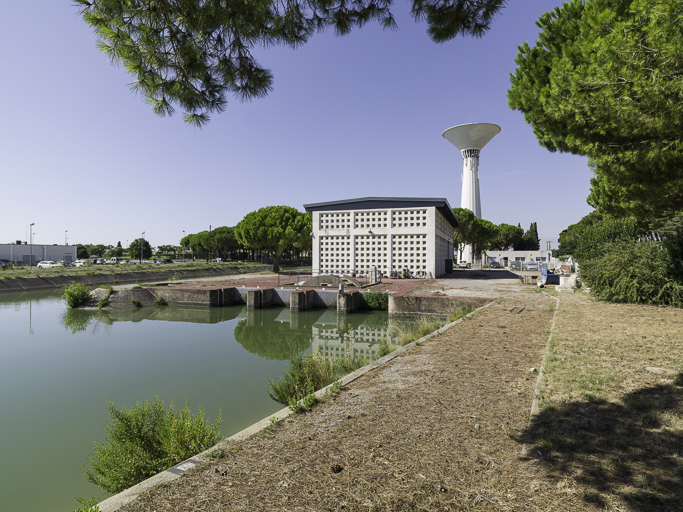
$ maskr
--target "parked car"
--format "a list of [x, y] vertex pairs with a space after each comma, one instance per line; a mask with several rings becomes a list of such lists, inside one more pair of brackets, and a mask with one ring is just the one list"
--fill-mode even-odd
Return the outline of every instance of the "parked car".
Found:
[[494, 268], [498, 269], [502, 267], [501, 266], [499, 262], [495, 261], [491, 261], [490, 263], [489, 261], [489, 268], [494, 269]]
[[69, 267], [73, 266], [73, 263], [71, 261], [65, 260], [60, 260], [59, 264], [60, 263], [65, 267]]
[[467, 268], [468, 265], [467, 261], [462, 260], [458, 262], [458, 268]]
[[540, 267], [540, 266], [539, 262], [523, 262], [522, 266], [522, 270], [529, 271], [538, 271]]
[[96, 260], [96, 264], [99, 265], [104, 265], [106, 260], [103, 258], [99, 258]]
[[154, 263], [159, 264], [169, 264], [174, 262], [170, 259], [159, 259]]
[[105, 260], [105, 264], [118, 264], [122, 262], [123, 260], [120, 258], [116, 257], [112, 257], [112, 258]]
[[55, 261], [51, 261], [45, 260], [47, 261], [42, 261], [37, 264], [37, 268], [43, 269], [48, 268], [60, 267], [64, 266], [62, 264]]
[[84, 260], [80, 259], [75, 261], [72, 263], [72, 266], [77, 267], [83, 266], [85, 265], [87, 260]]

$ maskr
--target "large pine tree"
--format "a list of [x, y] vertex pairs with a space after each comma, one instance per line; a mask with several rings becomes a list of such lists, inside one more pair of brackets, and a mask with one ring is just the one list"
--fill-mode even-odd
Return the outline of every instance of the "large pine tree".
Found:
[[[254, 47], [266, 48], [281, 44], [296, 48], [306, 43], [313, 34], [333, 28], [337, 35], [345, 35], [371, 21], [377, 21], [385, 30], [398, 28], [391, 10], [393, 0], [355, 0], [351, 2], [320, 0], [289, 0], [285, 2], [270, 0], [241, 1], [237, 0], [174, 1], [169, 0], [75, 0], [81, 7], [80, 14], [99, 36], [99, 47], [113, 63], [121, 63], [134, 78], [132, 89], [146, 97], [154, 112], [163, 116], [172, 114], [177, 106], [183, 109], [186, 121], [198, 127], [208, 122], [210, 113], [224, 111], [227, 102], [226, 95], [230, 93], [241, 101], [265, 96], [272, 90], [273, 78], [271, 71], [259, 63], [251, 53]], [[461, 35], [483, 36], [507, 0], [412, 0], [411, 15], [418, 21], [427, 21], [429, 36], [439, 44]]]

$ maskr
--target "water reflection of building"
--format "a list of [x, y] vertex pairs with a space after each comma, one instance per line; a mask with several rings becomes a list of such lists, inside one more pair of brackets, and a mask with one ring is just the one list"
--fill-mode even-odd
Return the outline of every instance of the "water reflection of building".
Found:
[[325, 357], [338, 358], [347, 356], [352, 337], [354, 342], [351, 351], [351, 357], [364, 357], [370, 360], [377, 359], [380, 341], [385, 340], [391, 343], [396, 343], [396, 338], [389, 335], [390, 329], [388, 322], [384, 327], [376, 326], [369, 327], [364, 325], [356, 326], [350, 334], [347, 329], [339, 329], [336, 324], [328, 325], [315, 324], [312, 329], [312, 341], [311, 350], [315, 352], [320, 351]]

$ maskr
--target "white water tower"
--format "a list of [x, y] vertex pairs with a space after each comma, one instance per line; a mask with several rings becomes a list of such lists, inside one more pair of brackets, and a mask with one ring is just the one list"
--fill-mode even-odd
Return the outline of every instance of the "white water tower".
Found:
[[[466, 208], [472, 211], [476, 217], [481, 217], [481, 207], [479, 181], [479, 157], [481, 150], [501, 129], [498, 125], [486, 123], [469, 123], [452, 127], [444, 131], [441, 135], [460, 150], [463, 158], [461, 204], [461, 208]], [[463, 253], [464, 260], [471, 262], [471, 247], [468, 246]]]

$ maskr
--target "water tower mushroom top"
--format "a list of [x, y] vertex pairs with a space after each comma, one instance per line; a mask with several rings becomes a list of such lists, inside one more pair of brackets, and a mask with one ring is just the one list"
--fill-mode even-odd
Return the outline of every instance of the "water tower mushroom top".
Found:
[[477, 149], [481, 150], [491, 139], [502, 130], [498, 125], [486, 123], [469, 123], [452, 127], [444, 131], [442, 136], [462, 151], [468, 149]]
[[[498, 125], [486, 123], [470, 123], [455, 126], [443, 131], [442, 136], [460, 150], [463, 157], [461, 203], [461, 208], [466, 208], [473, 212], [475, 216], [481, 218], [481, 204], [479, 182], [479, 157], [481, 149], [496, 135], [502, 130]], [[460, 257], [466, 261], [472, 261], [471, 247], [467, 246]]]

